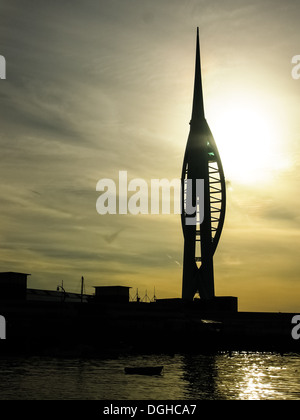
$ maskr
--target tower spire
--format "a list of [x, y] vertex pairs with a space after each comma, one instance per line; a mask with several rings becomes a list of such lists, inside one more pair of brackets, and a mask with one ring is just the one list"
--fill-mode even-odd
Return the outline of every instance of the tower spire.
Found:
[[200, 120], [200, 121], [205, 118], [204, 115], [203, 93], [202, 84], [201, 67], [200, 52], [199, 29], [197, 26], [196, 49], [195, 71], [194, 86], [194, 91], [193, 102], [192, 115], [190, 124], [193, 124]]

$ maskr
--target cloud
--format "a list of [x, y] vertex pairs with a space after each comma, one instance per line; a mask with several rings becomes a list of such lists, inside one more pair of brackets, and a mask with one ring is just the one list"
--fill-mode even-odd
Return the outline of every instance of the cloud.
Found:
[[[290, 62], [286, 48], [297, 48], [297, 13], [299, 5], [292, 1], [281, 2], [237, 1], [218, 2], [168, 0], [164, 2], [148, 2], [133, 0], [88, 1], [28, 0], [1, 1], [0, 26], [1, 52], [7, 60], [7, 80], [0, 84], [1, 163], [0, 167], [1, 247], [0, 259], [2, 270], [15, 270], [32, 272], [31, 285], [38, 284], [49, 288], [60, 283], [62, 277], [70, 289], [77, 279], [85, 275], [87, 286], [118, 283], [150, 288], [155, 284], [167, 296], [180, 295], [183, 240], [179, 217], [132, 217], [128, 216], [102, 217], [96, 213], [96, 182], [103, 177], [117, 178], [119, 170], [128, 170], [129, 178], [141, 177], [145, 179], [179, 177], [189, 126], [193, 80], [195, 28], [200, 25], [204, 75], [205, 103], [222, 106], [220, 93], [231, 94], [237, 86], [241, 93], [246, 85], [251, 90], [271, 90], [275, 97], [295, 99], [296, 84], [290, 78]], [[286, 269], [294, 280], [299, 270], [295, 248], [288, 242], [291, 234], [297, 244], [298, 176], [296, 165], [285, 178], [262, 190], [259, 186], [244, 189], [233, 180], [228, 181], [228, 203], [224, 231], [214, 260], [224, 294], [228, 294], [227, 285], [234, 279], [232, 293], [244, 293], [238, 278], [246, 277], [248, 284], [253, 281], [256, 285], [261, 272], [267, 277], [283, 275]], [[289, 138], [298, 139], [297, 112], [290, 113]], [[297, 161], [299, 147], [296, 141], [292, 156]], [[278, 200], [276, 194], [287, 190]], [[264, 85], [256, 85], [258, 80], [263, 80]], [[286, 148], [292, 144], [286, 139]]]

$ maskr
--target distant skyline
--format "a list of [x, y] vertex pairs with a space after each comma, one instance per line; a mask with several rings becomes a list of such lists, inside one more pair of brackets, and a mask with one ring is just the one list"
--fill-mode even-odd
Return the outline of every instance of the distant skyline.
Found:
[[0, 182], [0, 271], [31, 272], [27, 287], [54, 289], [63, 280], [66, 291], [79, 292], [81, 276], [85, 278], [86, 291], [92, 294], [94, 285], [124, 285], [152, 297], [154, 286], [157, 298], [181, 297], [183, 238], [179, 215], [99, 215], [96, 210], [96, 183], [102, 178], [118, 179], [119, 171], [127, 171], [129, 179], [180, 178], [192, 107], [196, 27], [200, 27], [201, 57], [205, 114], [221, 155], [227, 186], [227, 207], [224, 229], [214, 258], [216, 295], [231, 295], [239, 297], [239, 311], [300, 312], [299, 206], [300, 132], [299, 106], [300, 82], [292, 77], [292, 58], [300, 53], [300, 34], [299, 29], [300, 3], [295, 1], [191, 0], [108, 0], [65, 1], [27, 0], [3, 0], [0, 6], [0, 54], [6, 58], [6, 80], [0, 80], [0, 143], [1, 149]]

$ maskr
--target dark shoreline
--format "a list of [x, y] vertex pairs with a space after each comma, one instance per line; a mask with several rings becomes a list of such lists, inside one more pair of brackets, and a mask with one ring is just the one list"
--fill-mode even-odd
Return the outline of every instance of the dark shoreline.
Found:
[[169, 303], [142, 303], [132, 302], [124, 304], [45, 302], [7, 302], [0, 302], [0, 313], [6, 318], [6, 340], [0, 340], [0, 355], [17, 355], [21, 356], [40, 355], [53, 356], [108, 357], [129, 354], [154, 353], [164, 353], [169, 354], [181, 352], [190, 353], [206, 353], [244, 351], [275, 352], [282, 353], [300, 353], [300, 340], [294, 340], [291, 333], [294, 326], [291, 321], [295, 313], [265, 313], [261, 312], [203, 311], [197, 304]]

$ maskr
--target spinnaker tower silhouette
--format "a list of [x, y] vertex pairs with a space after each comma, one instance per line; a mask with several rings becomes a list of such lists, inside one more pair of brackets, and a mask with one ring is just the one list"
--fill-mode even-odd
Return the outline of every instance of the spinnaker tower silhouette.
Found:
[[[194, 91], [192, 114], [190, 125], [190, 131], [184, 157], [181, 180], [182, 184], [182, 207], [181, 218], [184, 241], [183, 272], [182, 299], [188, 301], [192, 300], [198, 291], [201, 299], [211, 299], [215, 297], [213, 258], [218, 244], [224, 223], [226, 202], [225, 179], [222, 164], [216, 144], [205, 117], [204, 109], [202, 83], [200, 55], [199, 28], [197, 28]], [[202, 193], [200, 197], [197, 185], [197, 180], [202, 180]], [[192, 205], [193, 212], [186, 211], [189, 201]]]

